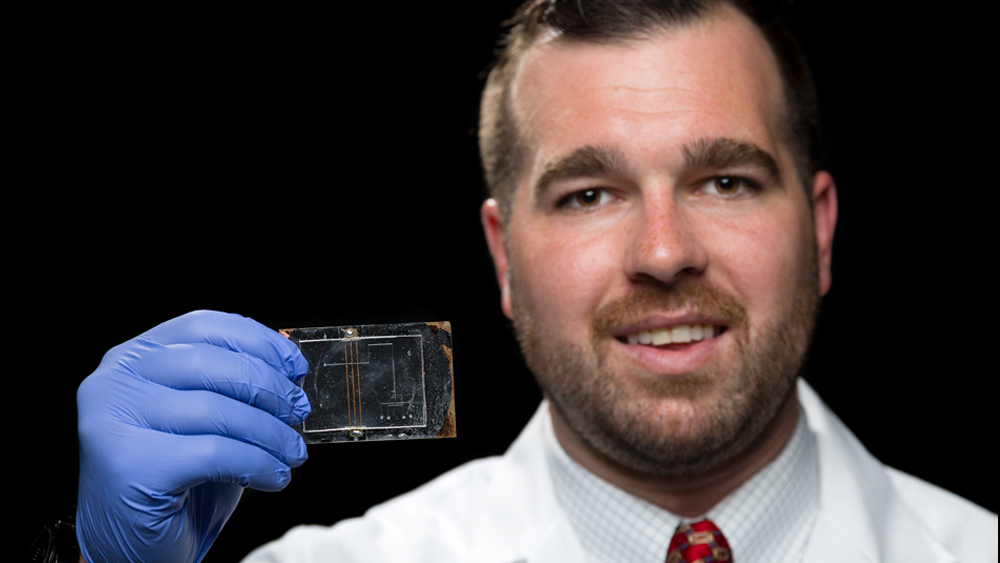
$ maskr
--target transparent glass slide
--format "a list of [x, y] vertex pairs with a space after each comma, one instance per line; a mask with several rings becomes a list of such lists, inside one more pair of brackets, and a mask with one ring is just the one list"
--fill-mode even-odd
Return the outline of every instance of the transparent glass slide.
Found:
[[299, 381], [310, 401], [312, 413], [298, 429], [308, 444], [354, 441], [452, 437], [456, 435], [453, 378], [451, 324], [444, 322], [387, 324], [285, 329], [280, 332], [296, 343], [309, 363], [309, 372]]

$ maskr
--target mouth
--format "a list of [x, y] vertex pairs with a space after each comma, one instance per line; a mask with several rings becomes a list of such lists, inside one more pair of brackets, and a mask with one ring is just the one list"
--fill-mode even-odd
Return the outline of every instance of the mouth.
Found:
[[727, 361], [728, 354], [725, 346], [726, 336], [733, 327], [725, 316], [696, 312], [666, 312], [659, 314], [653, 313], [640, 320], [624, 323], [611, 330], [611, 339], [618, 343], [611, 348], [621, 354], [621, 361], [636, 368], [636, 373], [644, 373], [654, 377], [685, 376], [707, 368], [710, 364]]
[[663, 326], [646, 330], [638, 330], [614, 336], [620, 342], [634, 346], [638, 345], [654, 347], [677, 347], [669, 345], [681, 345], [715, 338], [726, 332], [726, 325], [707, 324], [679, 324], [671, 326]]

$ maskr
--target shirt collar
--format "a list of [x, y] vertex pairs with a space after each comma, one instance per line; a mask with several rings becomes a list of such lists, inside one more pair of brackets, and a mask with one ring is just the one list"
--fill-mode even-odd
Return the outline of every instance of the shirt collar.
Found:
[[[798, 424], [788, 444], [772, 462], [710, 510], [705, 516], [713, 520], [725, 534], [734, 552], [734, 559], [743, 563], [801, 561], [804, 548], [818, 513], [819, 489], [818, 462], [815, 440], [806, 423], [804, 413], [800, 411]], [[682, 518], [634, 496], [593, 475], [568, 456], [555, 437], [550, 424], [546, 424], [544, 446], [551, 471], [555, 495], [592, 562], [601, 563], [621, 561], [663, 563], [671, 536]]]

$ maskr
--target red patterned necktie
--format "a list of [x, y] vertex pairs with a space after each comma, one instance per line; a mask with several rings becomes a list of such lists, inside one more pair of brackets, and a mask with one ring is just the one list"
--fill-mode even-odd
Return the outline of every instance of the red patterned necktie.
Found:
[[708, 519], [688, 524], [681, 524], [677, 529], [670, 543], [667, 554], [666, 563], [707, 563], [721, 561], [732, 563], [732, 555], [728, 542], [720, 530]]

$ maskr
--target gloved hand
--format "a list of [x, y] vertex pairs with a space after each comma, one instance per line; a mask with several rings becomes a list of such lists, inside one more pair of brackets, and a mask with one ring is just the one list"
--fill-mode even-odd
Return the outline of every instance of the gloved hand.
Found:
[[307, 372], [307, 362], [292, 342], [257, 322], [237, 315], [203, 311], [180, 316], [108, 351], [97, 370], [82, 383], [77, 393], [81, 466], [76, 526], [82, 554], [88, 562], [196, 562], [203, 558], [237, 504], [244, 486], [273, 492], [281, 489], [290, 481], [290, 468], [302, 464], [307, 456], [305, 444], [289, 424], [300, 423], [311, 410], [304, 392], [292, 382]]

